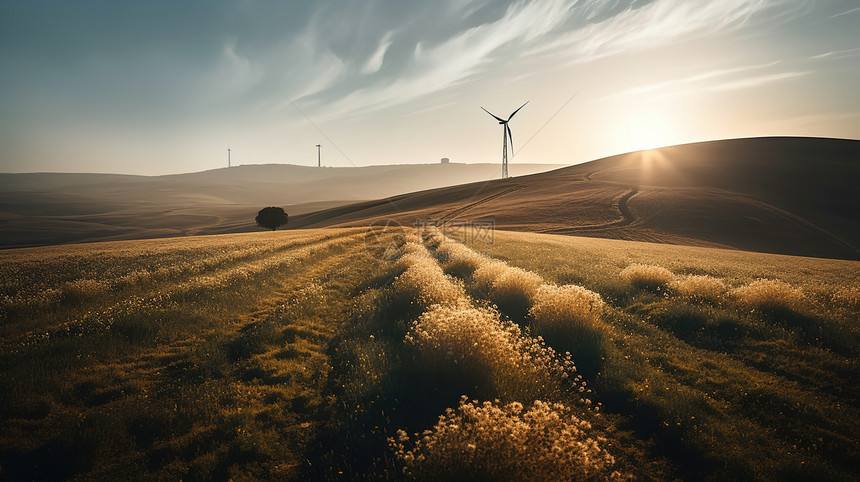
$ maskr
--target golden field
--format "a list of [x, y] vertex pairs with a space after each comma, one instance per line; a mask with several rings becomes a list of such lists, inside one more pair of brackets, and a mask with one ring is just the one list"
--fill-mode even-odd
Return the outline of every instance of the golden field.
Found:
[[464, 246], [433, 229], [390, 238], [390, 250], [367, 252], [365, 228], [308, 230], [105, 243], [0, 251], [0, 479], [193, 479], [425, 479], [464, 477], [510, 480], [854, 478], [858, 476], [858, 317], [860, 313], [860, 263], [702, 248], [497, 231], [492, 246]]

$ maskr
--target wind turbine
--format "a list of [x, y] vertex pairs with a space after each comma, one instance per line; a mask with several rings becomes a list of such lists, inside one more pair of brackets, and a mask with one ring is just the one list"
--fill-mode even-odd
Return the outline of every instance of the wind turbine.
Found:
[[512, 134], [508, 124], [512, 117], [528, 103], [528, 101], [514, 111], [506, 120], [496, 116], [483, 107], [480, 108], [494, 118], [503, 126], [503, 139], [502, 162], [502, 178], [508, 178], [508, 154], [507, 147], [509, 141], [511, 146], [511, 152], [513, 153], [514, 149], [513, 147]]

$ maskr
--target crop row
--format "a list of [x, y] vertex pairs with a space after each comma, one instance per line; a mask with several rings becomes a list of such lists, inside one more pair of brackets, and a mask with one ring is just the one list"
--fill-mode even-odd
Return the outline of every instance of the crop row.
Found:
[[420, 477], [460, 477], [471, 474], [509, 479], [517, 474], [524, 476], [567, 479], [620, 476], [612, 470], [615, 459], [600, 446], [606, 441], [594, 433], [588, 418], [597, 416], [598, 407], [590, 408], [589, 390], [569, 355], [561, 355], [537, 338], [533, 338], [510, 320], [502, 320], [495, 308], [475, 303], [466, 293], [462, 282], [444, 273], [439, 264], [417, 238], [413, 238], [402, 247], [402, 255], [397, 262], [397, 270], [402, 272], [393, 283], [394, 292], [424, 310], [411, 324], [403, 342], [417, 349], [419, 362], [426, 370], [447, 373], [464, 386], [474, 386], [477, 393], [493, 398], [484, 402], [464, 396], [456, 408], [449, 408], [432, 428], [411, 436], [402, 430], [389, 443], [405, 473]]
[[303, 242], [293, 243], [273, 254], [224, 268], [212, 273], [193, 275], [194, 269], [189, 270], [192, 276], [182, 281], [163, 287], [155, 294], [143, 296], [132, 295], [123, 298], [112, 304], [87, 310], [57, 325], [44, 330], [29, 332], [18, 346], [22, 348], [34, 344], [44, 343], [53, 338], [81, 337], [87, 335], [111, 331], [119, 321], [122, 327], [125, 321], [146, 318], [157, 318], [159, 313], [177, 306], [188, 299], [202, 299], [213, 296], [229, 296], [228, 292], [230, 288], [237, 287], [277, 269], [288, 269], [289, 265], [306, 258], [315, 252], [351, 242], [355, 236], [344, 236], [318, 238], [311, 244]]
[[[208, 271], [232, 264], [303, 246], [316, 241], [333, 238], [336, 234], [312, 232], [285, 236], [256, 236], [252, 238], [236, 235], [220, 237], [180, 238], [157, 242], [100, 243], [91, 245], [50, 248], [40, 256], [33, 256], [30, 250], [19, 250], [12, 256], [0, 256], [0, 264], [3, 268], [0, 278], [0, 295], [7, 303], [32, 298], [59, 299], [66, 295], [85, 290], [115, 291], [139, 285]], [[123, 248], [109, 249], [117, 244]]]
[[[726, 279], [714, 276], [678, 275], [656, 265], [633, 264], [616, 274], [627, 286], [613, 292], [613, 305], [604, 302], [599, 295], [580, 286], [545, 283], [539, 275], [482, 255], [433, 231], [424, 234], [424, 241], [442, 263], [443, 271], [460, 277], [468, 293], [492, 301], [504, 315], [543, 337], [553, 348], [570, 351], [580, 371], [597, 384], [611, 414], [624, 414], [637, 429], [656, 435], [669, 447], [680, 447], [705, 459], [712, 469], [733, 473], [775, 474], [777, 470], [796, 474], [833, 470], [819, 456], [846, 465], [856, 451], [835, 442], [856, 423], [852, 418], [853, 408], [840, 407], [845, 401], [817, 390], [824, 388], [841, 397], [844, 391], [836, 386], [832, 388], [812, 377], [815, 372], [801, 373], [813, 363], [785, 366], [788, 347], [796, 355], [830, 361], [840, 359], [821, 347], [856, 354], [854, 326], [818, 314], [821, 309], [805, 290], [776, 279], [758, 279], [734, 286]], [[679, 455], [677, 460], [694, 474], [703, 469], [701, 464], [690, 464], [688, 455]], [[779, 358], [763, 358], [761, 351], [772, 346]], [[851, 375], [850, 364], [834, 365], [830, 368]], [[840, 291], [849, 301], [852, 297], [850, 289]], [[714, 345], [723, 353], [701, 348]], [[796, 345], [804, 340], [810, 348]], [[748, 447], [758, 447], [753, 455]]]
[[591, 375], [599, 368], [609, 331], [602, 318], [607, 306], [600, 295], [581, 286], [571, 284], [561, 285], [546, 282], [539, 275], [507, 264], [474, 251], [445, 237], [438, 230], [424, 232], [425, 243], [434, 250], [437, 257], [446, 271], [471, 280], [473, 293], [480, 298], [488, 299], [513, 321], [528, 328], [532, 334], [547, 342], [553, 348], [566, 352], [586, 374]]

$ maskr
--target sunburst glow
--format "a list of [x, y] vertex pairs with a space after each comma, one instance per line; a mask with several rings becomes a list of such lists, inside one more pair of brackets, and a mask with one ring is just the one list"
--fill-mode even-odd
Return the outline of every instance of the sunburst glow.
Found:
[[657, 148], [676, 143], [675, 139], [677, 134], [674, 122], [663, 113], [651, 111], [652, 112], [641, 112], [630, 116], [620, 123], [616, 137], [618, 144], [618, 152], [625, 152]]

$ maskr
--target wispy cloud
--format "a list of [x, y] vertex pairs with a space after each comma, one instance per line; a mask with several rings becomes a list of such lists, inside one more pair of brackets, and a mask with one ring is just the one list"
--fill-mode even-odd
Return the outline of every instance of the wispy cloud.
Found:
[[[603, 57], [657, 47], [681, 40], [716, 35], [740, 29], [767, 12], [770, 19], [777, 14], [770, 9], [787, 4], [773, 0], [725, 0], [701, 3], [682, 0], [656, 0], [644, 4], [635, 0], [608, 2], [596, 0], [521, 0], [504, 8], [485, 0], [451, 0], [410, 26], [388, 23], [383, 30], [379, 25], [361, 30], [370, 39], [363, 44], [339, 49], [332, 47], [332, 33], [344, 28], [362, 29], [361, 22], [349, 22], [344, 16], [359, 16], [356, 12], [331, 14], [334, 10], [313, 17], [304, 32], [283, 49], [286, 55], [268, 62], [283, 64], [283, 96], [294, 101], [298, 98], [320, 118], [338, 118], [408, 103], [414, 99], [456, 87], [468, 82], [506, 74], [503, 68], [508, 59], [543, 57], [555, 65], [587, 62]], [[369, 5], [361, 18], [377, 18], [379, 6]], [[700, 75], [684, 80], [689, 83], [704, 82], [709, 78]], [[337, 30], [324, 22], [337, 21]], [[733, 72], [715, 72], [707, 75], [726, 75]], [[286, 101], [276, 109], [289, 107]]]
[[717, 69], [689, 76], [644, 85], [622, 90], [600, 98], [600, 100], [605, 100], [631, 96], [636, 96], [646, 94], [658, 94], [669, 95], [687, 92], [691, 89], [706, 86], [708, 81], [736, 74], [742, 74], [769, 68], [778, 65], [780, 62], [770, 62], [768, 63], [744, 66], [740, 67], [724, 69]]
[[283, 70], [286, 77], [285, 82], [292, 88], [288, 96], [294, 100], [309, 96], [324, 91], [334, 85], [338, 78], [347, 73], [349, 68], [349, 60], [342, 58], [321, 40], [319, 20], [318, 14], [303, 32], [291, 40], [283, 49], [284, 55], [282, 60], [274, 65], [274, 69]]
[[[209, 158], [214, 144], [230, 142], [244, 157], [276, 160], [309, 158], [309, 147], [326, 136], [376, 162], [392, 162], [391, 151], [416, 159], [436, 157], [439, 145], [418, 145], [433, 128], [464, 158], [483, 159], [483, 148], [470, 130], [472, 102], [502, 102], [502, 94], [532, 100], [521, 123], [550, 118], [558, 99], [581, 87], [580, 112], [562, 121], [581, 134], [581, 142], [570, 142], [570, 128], [546, 129], [544, 141], [529, 147], [547, 159], [583, 159], [614, 152], [613, 120], [652, 108], [683, 116], [688, 108], [714, 107], [714, 116], [685, 116], [688, 136], [707, 138], [729, 125], [739, 135], [760, 132], [754, 121], [776, 124], [789, 117], [821, 113], [821, 123], [807, 129], [797, 122], [783, 125], [789, 131], [857, 137], [857, 114], [830, 114], [860, 111], [856, 79], [860, 51], [854, 27], [860, 13], [857, 1], [755, 0], [444, 0], [417, 3], [404, 0], [272, 2], [251, 1], [219, 2], [218, 8], [198, 9], [167, 1], [160, 9], [135, 8], [132, 3], [114, 2], [102, 9], [81, 9], [70, 2], [54, 1], [55, 18], [46, 23], [43, 2], [20, 2], [0, 15], [4, 71], [0, 78], [0, 108], [5, 114], [0, 143], [8, 147], [7, 170], [57, 169], [74, 159], [68, 146], [86, 145], [86, 160], [101, 159], [108, 170], [116, 158], [143, 159], [142, 139], [161, 138], [168, 151], [188, 153], [189, 164], [168, 170], [187, 170]], [[583, 102], [616, 89], [619, 102]], [[186, 158], [162, 155], [172, 163]], [[102, 146], [106, 134], [116, 140]], [[108, 20], [119, 26], [105, 29]]]
[[230, 99], [257, 104], [253, 108], [266, 110], [279, 109], [289, 106], [289, 102], [280, 99], [301, 99], [323, 92], [345, 78], [351, 68], [350, 60], [342, 58], [330, 49], [325, 43], [320, 41], [316, 22], [311, 20], [306, 28], [289, 37], [262, 47], [233, 37], [224, 40], [219, 62], [203, 77], [209, 80], [207, 89], [200, 89], [199, 94], [209, 101], [216, 98], [220, 103]]
[[758, 87], [767, 84], [787, 79], [808, 75], [812, 71], [792, 71], [790, 72], [783, 72], [774, 74], [751, 77], [722, 83], [711, 86], [704, 90], [719, 91], [737, 90], [740, 89]]
[[831, 16], [826, 19], [827, 20], [831, 19], [850, 14], [857, 12], [860, 12], [860, 7], [857, 7]]
[[852, 49], [838, 50], [826, 52], [824, 53], [812, 56], [808, 59], [812, 60], [833, 59], [840, 59], [853, 57], [860, 56], [860, 48], [854, 48]]
[[725, 69], [717, 69], [702, 73], [680, 78], [629, 88], [600, 98], [599, 100], [607, 100], [628, 97], [647, 96], [651, 98], [662, 98], [680, 96], [696, 93], [711, 92], [718, 92], [753, 88], [780, 81], [807, 75], [812, 71], [785, 71], [769, 73], [762, 72], [782, 64], [782, 62], [772, 62]]
[[551, 31], [566, 19], [570, 5], [562, 0], [548, 0], [532, 2], [520, 2], [508, 8], [504, 16], [496, 21], [469, 28], [436, 45], [427, 45], [423, 42], [417, 43], [409, 67], [396, 79], [384, 84], [373, 85], [356, 91], [330, 106], [332, 115], [340, 115], [368, 108], [378, 109], [405, 102], [458, 84], [472, 77], [493, 60], [493, 55], [507, 46], [535, 41]]
[[252, 68], [250, 60], [244, 57], [237, 52], [237, 44], [236, 39], [229, 39], [223, 47], [221, 63], [218, 67], [220, 71], [218, 77], [222, 80], [221, 85], [231, 90], [236, 90], [243, 91], [259, 80], [259, 73], [255, 73]]
[[393, 32], [388, 32], [381, 40], [377, 49], [368, 59], [362, 68], [361, 72], [364, 74], [371, 74], [377, 72], [381, 69], [385, 55], [392, 43], [391, 37], [392, 39]]
[[657, 0], [639, 7], [631, 6], [620, 13], [602, 21], [589, 24], [569, 32], [548, 45], [542, 46], [540, 50], [562, 52], [571, 62], [586, 62], [598, 58], [625, 52], [632, 52], [657, 47], [686, 37], [710, 35], [741, 29], [754, 15], [760, 14], [774, 6], [775, 2], [771, 0], [722, 0], [718, 2], [693, 2], [682, 0]]
[[481, 9], [486, 6], [489, 0], [451, 0], [450, 4], [451, 12], [461, 18], [467, 18]]

